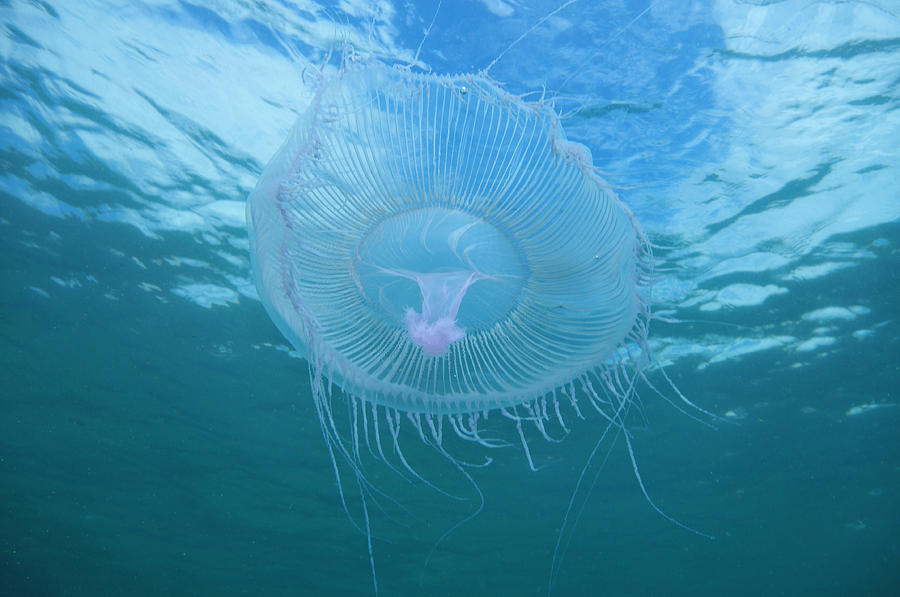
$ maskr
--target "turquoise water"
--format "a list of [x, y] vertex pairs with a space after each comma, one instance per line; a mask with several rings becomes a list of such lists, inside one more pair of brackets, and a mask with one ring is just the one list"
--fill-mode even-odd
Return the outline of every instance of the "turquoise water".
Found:
[[[309, 392], [308, 366], [292, 356], [251, 288], [243, 202], [310, 95], [301, 73], [342, 39], [384, 61], [411, 61], [437, 6], [431, 3], [344, 3], [319, 9], [283, 3], [84, 2], [4, 3], [0, 124], [0, 301], [0, 593], [11, 595], [372, 595], [365, 537], [352, 526], [342, 508]], [[576, 3], [531, 32], [490, 70], [514, 94], [546, 90], [557, 99], [569, 137], [590, 146], [595, 162], [659, 245], [658, 310], [684, 322], [652, 324], [652, 348], [681, 392], [726, 420], [711, 427], [689, 417], [645, 387], [640, 416], [629, 422], [641, 475], [652, 498], [666, 513], [716, 540], [693, 535], [655, 514], [642, 495], [623, 443], [611, 447], [561, 564], [553, 595], [892, 594], [900, 581], [899, 309], [900, 222], [900, 18], [893, 3], [772, 3], [762, 6], [724, 2]], [[477, 508], [477, 495], [413, 435], [404, 436], [405, 453], [459, 502], [373, 466], [371, 477], [410, 512], [382, 499], [386, 514], [376, 513], [374, 551], [381, 595], [544, 595], [566, 504], [603, 423], [589, 416], [560, 444], [529, 438], [538, 472], [530, 472], [520, 449], [491, 450], [492, 465], [470, 470], [486, 498], [483, 512], [448, 536], [425, 562], [438, 537]], [[419, 59], [439, 73], [482, 69], [557, 4], [530, 7], [494, 0], [441, 7]], [[468, 460], [481, 463], [485, 453], [450, 442]], [[502, 435], [509, 421], [490, 418]]]

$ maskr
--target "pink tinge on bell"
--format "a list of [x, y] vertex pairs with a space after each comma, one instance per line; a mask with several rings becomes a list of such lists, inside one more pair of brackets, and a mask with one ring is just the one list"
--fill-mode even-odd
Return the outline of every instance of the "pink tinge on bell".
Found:
[[422, 294], [422, 307], [420, 313], [410, 306], [406, 311], [406, 327], [411, 340], [430, 356], [441, 356], [446, 354], [451, 344], [465, 338], [465, 331], [456, 325], [456, 318], [462, 300], [467, 290], [476, 280], [476, 274], [469, 271], [453, 271], [449, 272], [416, 274], [415, 278]]

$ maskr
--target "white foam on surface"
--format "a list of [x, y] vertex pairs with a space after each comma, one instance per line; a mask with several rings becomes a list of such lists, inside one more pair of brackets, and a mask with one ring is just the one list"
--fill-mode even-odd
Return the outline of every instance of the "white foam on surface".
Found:
[[746, 307], [759, 305], [766, 301], [769, 297], [786, 293], [787, 289], [774, 285], [768, 285], [762, 286], [751, 284], [738, 283], [729, 285], [715, 293], [715, 298], [699, 306], [701, 311], [713, 311], [728, 307]]
[[816, 336], [800, 343], [795, 346], [795, 350], [799, 352], [811, 352], [823, 347], [835, 344], [837, 338], [826, 336]]
[[186, 299], [200, 306], [208, 309], [216, 306], [220, 306], [224, 307], [230, 304], [235, 304], [239, 302], [239, 294], [232, 289], [213, 284], [194, 283], [184, 285], [171, 290], [171, 293]]
[[841, 307], [831, 306], [814, 310], [803, 314], [802, 319], [809, 321], [822, 322], [840, 320], [852, 320], [862, 315], [867, 315], [870, 311], [867, 307], [861, 306]]

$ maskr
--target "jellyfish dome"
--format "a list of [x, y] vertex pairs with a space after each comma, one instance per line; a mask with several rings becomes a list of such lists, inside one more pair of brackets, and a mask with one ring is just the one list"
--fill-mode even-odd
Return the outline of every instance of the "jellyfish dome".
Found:
[[532, 402], [608, 366], [629, 339], [642, 340], [649, 315], [645, 291], [648, 251], [633, 216], [595, 172], [587, 147], [567, 141], [554, 110], [544, 102], [531, 103], [506, 92], [484, 75], [440, 76], [377, 64], [348, 63], [335, 74], [321, 74], [311, 103], [265, 171], [247, 203], [252, 260], [259, 296], [282, 333], [307, 358], [317, 376], [332, 380], [353, 398], [402, 412], [446, 415], [480, 412]]

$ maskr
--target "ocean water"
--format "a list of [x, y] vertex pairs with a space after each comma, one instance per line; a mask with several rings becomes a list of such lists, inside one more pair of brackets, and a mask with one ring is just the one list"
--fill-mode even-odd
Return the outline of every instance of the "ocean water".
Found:
[[[626, 1], [561, 3], [496, 0], [387, 2], [184, 1], [128, 2], [1, 1], [0, 139], [0, 595], [372, 595], [366, 540], [343, 510], [310, 395], [308, 367], [287, 346], [263, 311], [250, 279], [244, 200], [311, 95], [308, 72], [345, 46], [384, 62], [411, 63], [445, 74], [489, 70], [506, 89], [529, 99], [552, 98], [570, 138], [589, 146], [596, 164], [657, 245], [656, 310], [678, 322], [653, 322], [650, 348], [679, 390], [722, 422], [673, 408], [678, 399], [654, 367], [648, 372], [665, 396], [641, 389], [641, 410], [629, 426], [642, 480], [655, 503], [674, 519], [715, 539], [692, 534], [655, 513], [644, 498], [623, 443], [603, 447], [609, 459], [588, 468], [593, 488], [576, 496], [585, 509], [567, 530], [552, 595], [893, 595], [900, 582], [900, 7], [893, 1], [843, 2]], [[433, 547], [446, 531], [476, 511], [478, 495], [411, 433], [404, 438], [405, 453], [457, 500], [374, 468], [371, 477], [392, 497], [374, 517], [375, 566], [381, 595], [545, 595], [564, 512], [603, 422], [589, 416], [559, 445], [534, 436], [529, 444], [540, 471], [531, 472], [519, 448], [491, 451], [492, 465], [469, 470], [484, 496], [484, 510]], [[460, 448], [475, 463], [486, 455]]]

